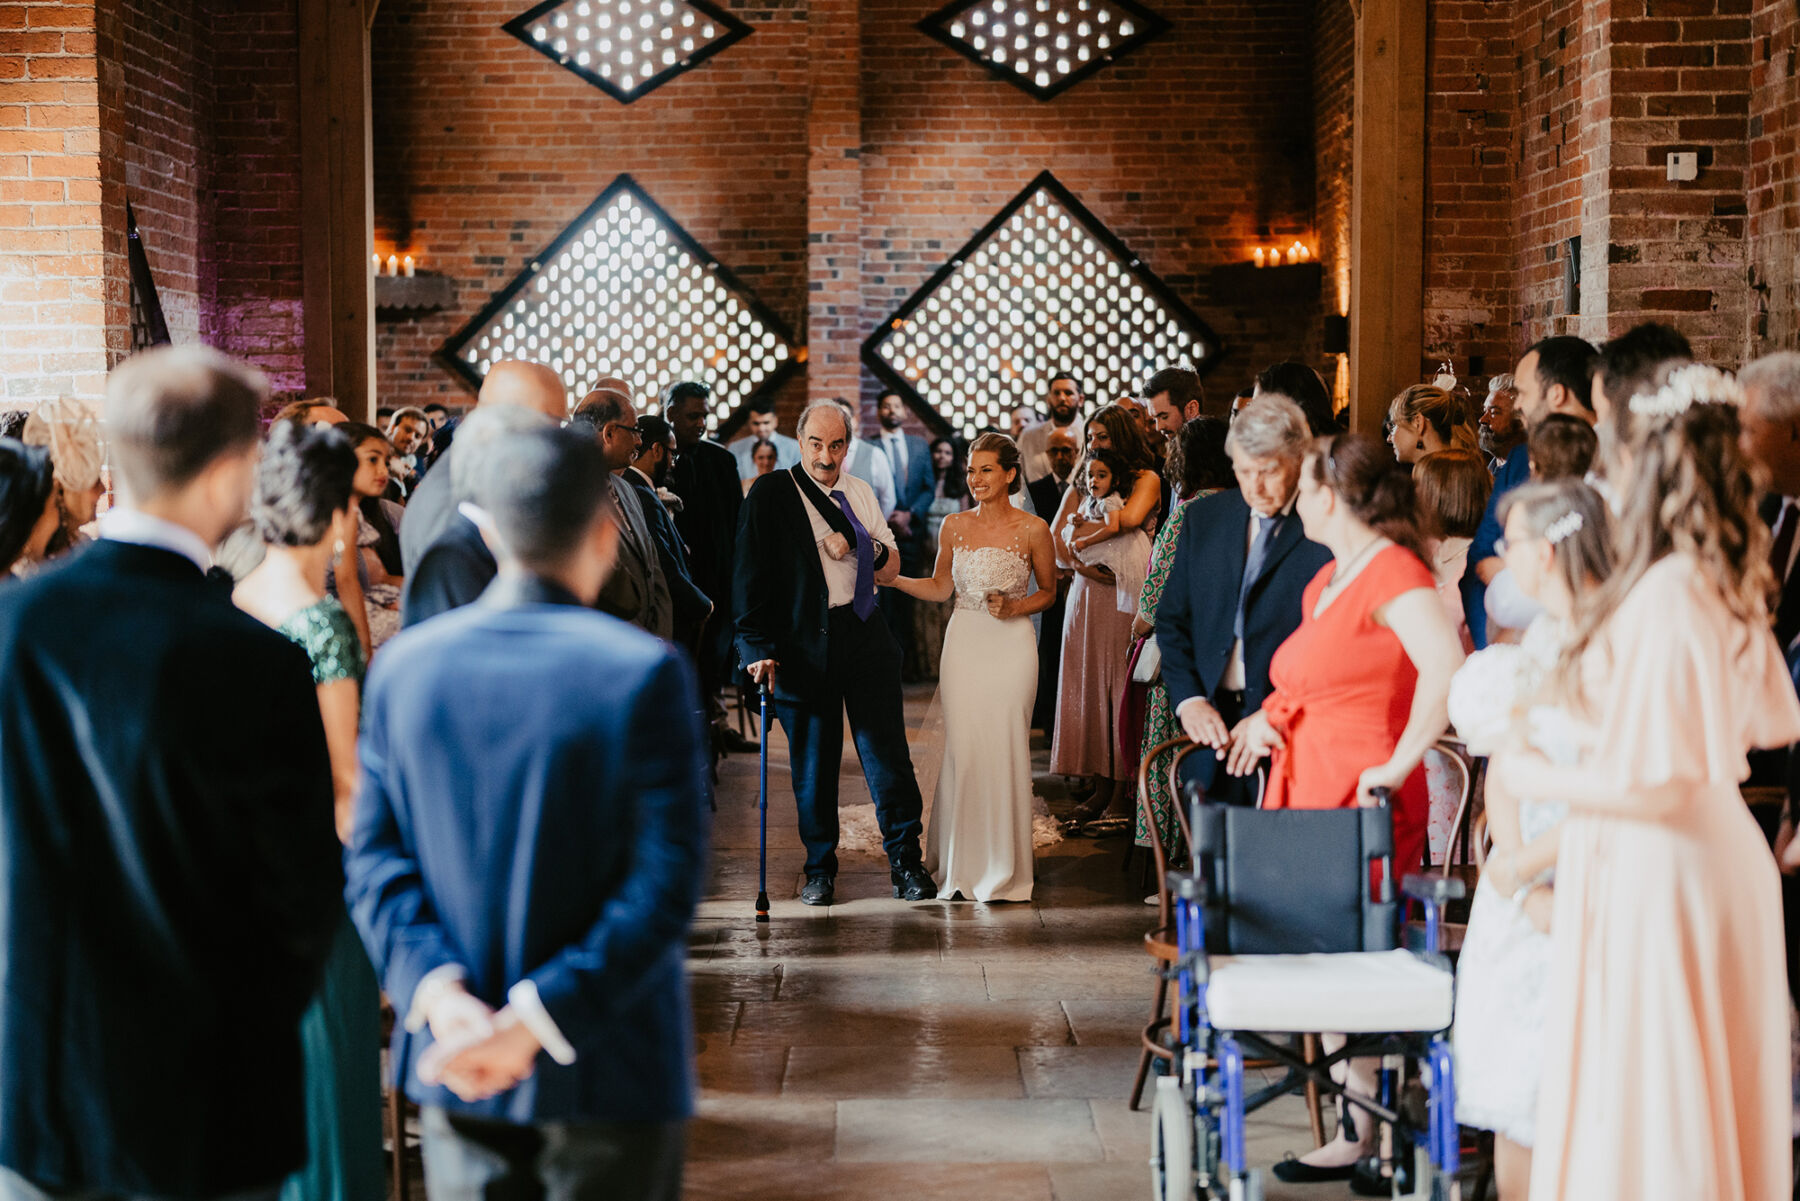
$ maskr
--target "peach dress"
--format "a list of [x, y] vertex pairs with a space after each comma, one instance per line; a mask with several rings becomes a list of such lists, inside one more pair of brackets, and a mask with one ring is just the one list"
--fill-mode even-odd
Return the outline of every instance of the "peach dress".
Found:
[[1562, 768], [1504, 755], [1493, 764], [1515, 793], [1569, 801], [1557, 868], [1546, 1036], [1530, 1194], [1534, 1201], [1785, 1201], [1792, 1193], [1788, 1002], [1778, 871], [1739, 793], [1748, 748], [1781, 746], [1800, 738], [1800, 702], [1773, 636], [1736, 620], [1691, 558], [1672, 554], [1647, 571], [1588, 650], [1582, 664], [1595, 738], [1582, 766]]

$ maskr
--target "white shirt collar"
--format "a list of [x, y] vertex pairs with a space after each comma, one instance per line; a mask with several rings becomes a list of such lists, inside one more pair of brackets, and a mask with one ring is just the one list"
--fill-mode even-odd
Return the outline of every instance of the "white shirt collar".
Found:
[[626, 468], [637, 475], [653, 488], [655, 487], [654, 481], [645, 473], [633, 464]]
[[212, 552], [201, 537], [185, 527], [131, 508], [115, 506], [99, 519], [99, 534], [102, 539], [155, 548], [178, 554], [192, 562], [204, 574], [212, 565]]

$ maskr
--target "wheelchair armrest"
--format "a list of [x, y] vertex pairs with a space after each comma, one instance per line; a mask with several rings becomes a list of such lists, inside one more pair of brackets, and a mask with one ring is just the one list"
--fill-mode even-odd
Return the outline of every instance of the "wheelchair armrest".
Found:
[[1171, 871], [1166, 874], [1165, 880], [1170, 894], [1176, 898], [1203, 905], [1207, 898], [1207, 885], [1204, 877], [1199, 871]]
[[1405, 896], [1433, 905], [1442, 905], [1451, 900], [1463, 898], [1466, 894], [1466, 884], [1462, 879], [1444, 874], [1432, 873], [1408, 875], [1403, 881], [1402, 891]]

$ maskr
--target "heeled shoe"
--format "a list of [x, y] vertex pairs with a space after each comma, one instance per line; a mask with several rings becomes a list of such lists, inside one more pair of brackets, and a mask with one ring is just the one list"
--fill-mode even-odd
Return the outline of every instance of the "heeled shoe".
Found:
[[1075, 807], [1064, 821], [1063, 826], [1065, 833], [1073, 833], [1078, 832], [1102, 817], [1107, 810], [1110, 798], [1102, 798], [1096, 794]]

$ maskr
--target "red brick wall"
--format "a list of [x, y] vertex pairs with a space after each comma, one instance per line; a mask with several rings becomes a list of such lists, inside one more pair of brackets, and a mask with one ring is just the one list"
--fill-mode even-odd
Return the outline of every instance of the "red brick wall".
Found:
[[1564, 308], [1564, 242], [1581, 234], [1581, 182], [1584, 166], [1580, 132], [1583, 67], [1582, 0], [1516, 0], [1512, 23], [1517, 103], [1511, 190], [1512, 325], [1510, 355], [1515, 358], [1531, 343], [1556, 333], [1573, 332], [1579, 315]]
[[1747, 245], [1751, 289], [1746, 358], [1773, 350], [1800, 348], [1800, 184], [1800, 87], [1796, 61], [1800, 56], [1800, 7], [1788, 0], [1757, 0], [1752, 17], [1749, 132], [1749, 165], [1747, 181]]
[[[1313, 130], [1316, 191], [1314, 223], [1318, 238], [1317, 253], [1324, 270], [1320, 301], [1320, 315], [1345, 315], [1349, 312], [1350, 292], [1354, 90], [1354, 15], [1349, 0], [1318, 0], [1313, 11], [1312, 48]], [[1347, 356], [1330, 356], [1321, 368], [1340, 403], [1348, 400]]]
[[212, 93], [210, 20], [200, 0], [126, 0], [123, 81], [126, 140], [125, 183], [171, 338], [177, 343], [192, 343], [201, 337], [200, 249], [203, 244], [205, 178], [212, 156], [204, 117], [217, 109]]

